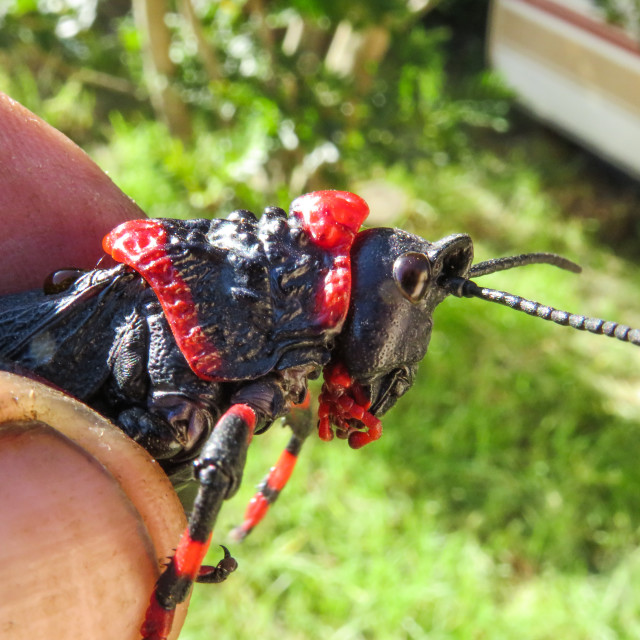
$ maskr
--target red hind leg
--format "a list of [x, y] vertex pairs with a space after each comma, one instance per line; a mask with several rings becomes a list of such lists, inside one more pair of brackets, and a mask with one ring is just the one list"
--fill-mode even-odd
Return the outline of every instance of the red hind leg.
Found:
[[231, 534], [235, 540], [241, 541], [262, 521], [270, 507], [276, 500], [292, 475], [303, 443], [297, 436], [293, 435], [277, 461], [276, 465], [272, 467], [268, 474], [260, 485], [257, 492], [250, 501], [246, 509], [243, 523], [234, 529]]
[[195, 580], [206, 582], [219, 582], [235, 569], [235, 562], [225, 549], [225, 558], [214, 568], [202, 568], [202, 562], [211, 540], [212, 529], [223, 501], [235, 493], [239, 485], [246, 458], [246, 453], [255, 425], [256, 415], [252, 408], [243, 403], [233, 406], [221, 417], [196, 462], [196, 477], [200, 485], [187, 528], [183, 533], [175, 553], [156, 585], [141, 630], [143, 640], [166, 640], [171, 629], [176, 606], [185, 600]]
[[305, 440], [313, 429], [310, 395], [308, 391], [303, 403], [293, 405], [287, 420], [288, 426], [292, 429], [293, 434], [278, 460], [258, 487], [258, 491], [250, 501], [246, 509], [243, 523], [230, 532], [234, 539], [241, 541], [262, 521], [271, 506], [277, 499], [291, 477]]

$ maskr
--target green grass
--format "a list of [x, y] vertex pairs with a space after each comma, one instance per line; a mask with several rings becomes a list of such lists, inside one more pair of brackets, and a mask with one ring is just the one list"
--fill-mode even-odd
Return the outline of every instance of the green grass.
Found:
[[[640, 554], [640, 481], [639, 448], [640, 380], [637, 348], [562, 328], [482, 301], [449, 299], [436, 310], [432, 342], [415, 387], [385, 419], [382, 440], [354, 453], [342, 442], [322, 443], [311, 437], [290, 485], [262, 525], [241, 545], [230, 545], [241, 567], [225, 585], [196, 587], [182, 640], [230, 639], [451, 639], [593, 640], [630, 639], [640, 637]], [[358, 180], [377, 179], [393, 183], [406, 193], [406, 206], [388, 221], [433, 240], [454, 232], [468, 232], [474, 240], [477, 260], [529, 251], [558, 251], [585, 265], [580, 277], [542, 265], [484, 277], [481, 282], [569, 310], [640, 325], [639, 266], [614, 255], [599, 238], [615, 239], [614, 226], [624, 229], [638, 200], [633, 188], [618, 190], [600, 166], [584, 161], [571, 147], [533, 129], [517, 130], [452, 160], [418, 159], [411, 168], [363, 163], [348, 173], [354, 183], [320, 184], [358, 190]], [[267, 194], [243, 182], [238, 173], [260, 132], [246, 131], [247, 143], [227, 138], [227, 132], [201, 132], [191, 149], [170, 138], [160, 124], [114, 118], [110, 145], [93, 151], [100, 164], [150, 215], [221, 215], [238, 206], [288, 205], [287, 187], [271, 184]], [[223, 510], [214, 541], [228, 543], [227, 532], [242, 519], [245, 504], [289, 437], [276, 427], [254, 441], [242, 490]], [[622, 233], [626, 254], [634, 257], [634, 235]], [[214, 548], [210, 560], [215, 563], [221, 551]]]
[[[415, 387], [385, 419], [383, 439], [355, 453], [341, 442], [326, 444], [310, 438], [290, 485], [262, 525], [242, 545], [230, 544], [241, 569], [223, 586], [196, 586], [182, 640], [215, 638], [254, 639], [525, 639], [602, 640], [636, 638], [640, 635], [640, 555], [640, 467], [638, 460], [640, 385], [637, 349], [610, 339], [582, 334], [480, 301], [448, 299], [436, 311], [432, 342]], [[433, 240], [454, 232], [468, 232], [474, 238], [477, 260], [528, 251], [558, 251], [585, 265], [580, 276], [539, 265], [482, 278], [484, 283], [570, 310], [640, 325], [639, 266], [621, 259], [596, 241], [609, 225], [590, 217], [592, 210], [619, 211], [634, 205], [627, 192], [618, 196], [598, 167], [578, 160], [570, 147], [535, 131], [507, 137], [500, 147], [474, 149], [468, 158], [436, 168], [428, 159], [411, 176], [401, 167], [370, 167], [369, 176], [390, 181], [407, 193], [406, 210], [396, 212], [398, 225]], [[198, 214], [187, 194], [202, 193], [210, 203], [224, 181], [207, 158], [208, 137], [190, 151], [163, 135], [157, 125], [129, 127], [120, 121], [111, 147], [96, 156], [125, 190], [155, 215]], [[288, 438], [276, 427], [254, 441], [242, 490], [224, 509], [214, 540], [227, 543], [227, 531], [240, 521], [247, 501]], [[224, 212], [233, 206], [264, 206], [259, 193], [223, 195]], [[579, 200], [586, 219], [566, 217], [566, 203]], [[284, 191], [278, 204], [288, 205]]]
[[[483, 302], [450, 299], [436, 310], [434, 336], [416, 386], [386, 418], [383, 439], [355, 453], [342, 442], [322, 443], [312, 438], [286, 491], [260, 528], [242, 545], [231, 545], [241, 567], [225, 585], [196, 587], [182, 640], [221, 638], [447, 639], [452, 638], [603, 640], [638, 637], [640, 633], [640, 554], [640, 485], [638, 403], [640, 388], [637, 349], [609, 339], [582, 334]], [[403, 217], [404, 226], [433, 239], [454, 231], [469, 230], [478, 241], [478, 259], [530, 250], [562, 250], [586, 264], [585, 274], [578, 276], [541, 266], [486, 277], [483, 282], [565, 308], [640, 324], [637, 290], [638, 270], [594, 244], [584, 223], [564, 219], [536, 169], [514, 150], [512, 163], [479, 152], [476, 172], [466, 167], [445, 168], [426, 185], [399, 180], [413, 196], [413, 209]], [[287, 434], [277, 428], [253, 441], [243, 489], [224, 511], [215, 540], [225, 543], [227, 531], [241, 520], [245, 504], [287, 440]], [[578, 171], [573, 177], [578, 189], [589, 176]], [[503, 167], [489, 172], [490, 162]]]

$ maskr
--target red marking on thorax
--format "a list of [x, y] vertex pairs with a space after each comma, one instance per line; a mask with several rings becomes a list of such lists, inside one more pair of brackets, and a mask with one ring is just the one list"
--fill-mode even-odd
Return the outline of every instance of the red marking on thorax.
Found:
[[345, 246], [348, 251], [359, 228], [369, 213], [369, 208], [365, 201], [358, 196], [349, 192], [326, 190], [306, 194], [294, 200], [291, 205], [291, 214], [300, 218], [315, 244], [326, 249], [337, 249]]
[[214, 372], [220, 367], [220, 357], [200, 326], [196, 308], [189, 287], [173, 264], [172, 260], [166, 250], [168, 241], [165, 229], [160, 221], [152, 220], [134, 220], [120, 225], [110, 232], [103, 240], [103, 249], [115, 259], [135, 269], [151, 286], [159, 300], [178, 346], [193, 372], [201, 378], [208, 380], [214, 379]]
[[339, 326], [345, 318], [350, 303], [351, 280], [350, 249], [359, 228], [369, 213], [369, 208], [365, 201], [357, 195], [342, 191], [320, 191], [306, 194], [294, 200], [291, 206], [291, 215], [299, 218], [314, 244], [326, 250], [333, 260], [333, 265], [326, 274], [316, 295], [316, 307], [318, 322], [323, 326], [330, 328]]

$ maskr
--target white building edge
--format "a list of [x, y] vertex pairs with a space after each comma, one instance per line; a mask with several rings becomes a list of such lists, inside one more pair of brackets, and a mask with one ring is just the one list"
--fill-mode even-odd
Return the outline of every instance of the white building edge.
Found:
[[600, 12], [590, 0], [493, 0], [489, 24], [489, 60], [516, 92], [519, 102], [536, 116], [635, 177], [640, 178], [640, 42], [631, 33], [606, 23]]

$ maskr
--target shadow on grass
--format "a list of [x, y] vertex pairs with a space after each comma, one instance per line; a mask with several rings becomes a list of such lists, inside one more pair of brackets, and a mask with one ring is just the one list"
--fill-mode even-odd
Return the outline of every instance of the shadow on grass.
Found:
[[[415, 387], [386, 418], [384, 438], [368, 452], [381, 465], [389, 465], [401, 491], [417, 504], [428, 503], [436, 510], [440, 525], [449, 530], [469, 529], [501, 560], [510, 563], [516, 572], [528, 573], [550, 565], [562, 570], [606, 570], [639, 542], [640, 512], [640, 464], [640, 425], [614, 414], [608, 407], [612, 403], [590, 378], [590, 355], [575, 353], [566, 343], [568, 329], [536, 324], [532, 319], [514, 320], [518, 330], [507, 336], [498, 326], [495, 308], [475, 310], [444, 308], [437, 310], [437, 331]], [[608, 340], [600, 337], [584, 337], [593, 340]]]

